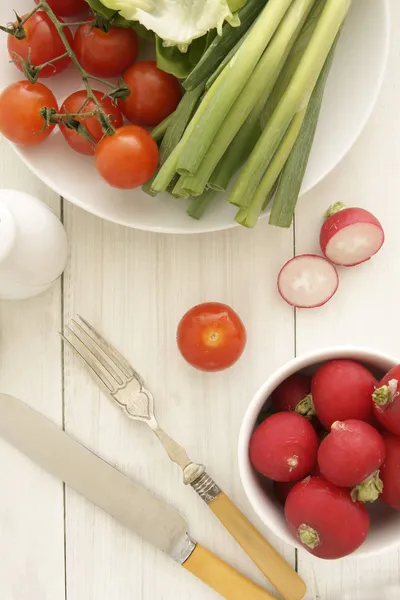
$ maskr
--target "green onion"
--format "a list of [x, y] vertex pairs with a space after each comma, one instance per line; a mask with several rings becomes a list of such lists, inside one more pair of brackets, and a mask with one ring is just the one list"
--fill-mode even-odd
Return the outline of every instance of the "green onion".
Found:
[[334, 42], [350, 7], [351, 0], [328, 0], [310, 42], [288, 87], [260, 137], [251, 155], [247, 161], [230, 195], [230, 200], [234, 204], [247, 206], [254, 194], [287, 129], [296, 113], [304, 107], [308, 102]]
[[171, 192], [174, 197], [186, 199], [189, 198], [190, 194], [183, 186], [185, 178], [181, 176], [176, 183]]
[[228, 74], [227, 70], [224, 71], [201, 102], [196, 112], [190, 121], [181, 139], [177, 145], [172, 151], [165, 162], [161, 167], [152, 184], [152, 189], [154, 193], [159, 193], [165, 191], [176, 174], [178, 161], [187, 141], [188, 141], [194, 132], [202, 116], [208, 109], [213, 97], [212, 92], [216, 92], [222, 85]]
[[294, 212], [299, 195], [306, 170], [313, 143], [321, 109], [325, 87], [332, 64], [337, 41], [336, 41], [329, 55], [310, 100], [301, 130], [292, 152], [282, 172], [276, 196], [275, 197], [270, 216], [269, 223], [276, 226], [288, 228], [291, 226]]
[[206, 82], [220, 63], [236, 44], [251, 25], [264, 7], [266, 0], [249, 0], [245, 6], [238, 12], [240, 23], [240, 27], [232, 27], [227, 23], [223, 26], [222, 35], [215, 38], [206, 51], [196, 66], [186, 79], [183, 85], [186, 90], [190, 91], [194, 89], [199, 85]]
[[200, 196], [193, 198], [187, 211], [187, 214], [191, 217], [198, 220], [201, 219], [207, 209], [212, 203], [216, 199], [217, 193], [209, 189]]
[[227, 65], [237, 52], [250, 32], [249, 29], [239, 40], [237, 43], [226, 56], [217, 68], [207, 80], [205, 86], [205, 90], [209, 90], [215, 81], [219, 76]]
[[186, 187], [194, 196], [203, 192], [210, 177], [240, 128], [246, 120], [250, 113], [261, 97], [263, 105], [271, 92], [284, 65], [297, 36], [301, 30], [308, 15], [316, 0], [295, 0], [287, 12], [270, 44], [262, 56], [245, 87], [240, 94], [211, 145], [200, 166], [196, 173], [186, 181]]
[[[275, 86], [269, 98], [261, 97], [222, 158], [209, 180], [208, 187], [217, 191], [226, 191], [230, 181], [235, 174], [242, 166], [252, 151], [260, 136], [262, 130], [274, 111], [279, 101], [290, 82], [297, 68], [301, 58], [309, 42], [324, 8], [326, 0], [319, 0], [311, 12], [300, 34], [296, 40], [292, 50]], [[261, 118], [261, 126], [259, 122]]]
[[278, 149], [268, 167], [247, 209], [242, 208], [247, 212], [245, 219], [241, 218], [241, 224], [247, 227], [251, 228], [255, 226], [265, 203], [266, 199], [273, 189], [288, 158], [292, 150], [299, 135], [306, 113], [306, 107], [298, 113], [294, 117]]
[[151, 135], [156, 142], [160, 141], [164, 136], [174, 117], [174, 113], [173, 113], [168, 116], [157, 126], [152, 130]]
[[306, 49], [310, 42], [326, 4], [326, 0], [318, 0], [298, 37], [276, 84], [262, 112], [261, 123], [261, 128], [263, 129], [271, 117], [294, 75], [297, 69]]
[[179, 142], [190, 120], [199, 100], [204, 88], [202, 84], [193, 90], [185, 94], [177, 108], [166, 132], [160, 148], [160, 161], [162, 165]]
[[200, 106], [200, 110], [205, 101], [208, 101], [208, 110], [203, 112], [195, 129], [195, 135], [191, 135], [184, 145], [184, 149], [178, 157], [177, 166], [178, 172], [192, 174], [196, 172], [209, 149], [219, 129], [226, 118], [231, 108], [248, 81], [264, 51], [269, 43], [293, 0], [270, 0], [252, 28], [251, 32], [242, 45], [237, 53], [211, 88]]

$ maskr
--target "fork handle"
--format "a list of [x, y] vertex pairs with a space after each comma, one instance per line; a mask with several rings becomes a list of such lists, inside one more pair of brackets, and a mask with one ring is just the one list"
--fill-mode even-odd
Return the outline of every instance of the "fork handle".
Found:
[[208, 503], [209, 507], [229, 532], [236, 540], [247, 554], [275, 587], [285, 600], [300, 600], [306, 595], [306, 585], [296, 572], [274, 548], [264, 538], [228, 497], [221, 491], [214, 500]]

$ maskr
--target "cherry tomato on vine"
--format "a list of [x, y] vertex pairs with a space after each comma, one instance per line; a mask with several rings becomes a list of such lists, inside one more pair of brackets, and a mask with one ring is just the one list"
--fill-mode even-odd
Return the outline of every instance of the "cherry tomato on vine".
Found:
[[[19, 40], [14, 36], [10, 34], [8, 37], [8, 49], [11, 59], [15, 61], [17, 68], [22, 71], [21, 65], [19, 61], [19, 57], [27, 61], [29, 53], [32, 65], [38, 66], [62, 56], [66, 51], [63, 43], [59, 35], [55, 26], [48, 15], [43, 11], [39, 11], [30, 17], [23, 27], [26, 35], [25, 39]], [[43, 68], [40, 72], [39, 77], [44, 78], [51, 77], [65, 70], [71, 62], [69, 57], [65, 57]], [[63, 31], [71, 45], [73, 41], [73, 37], [69, 27], [64, 27]]]
[[157, 169], [159, 154], [157, 145], [149, 133], [143, 128], [133, 125], [122, 126], [113, 136], [107, 136], [98, 144], [95, 154], [96, 167], [101, 176], [112, 186], [122, 189], [132, 189], [143, 184], [151, 178]]
[[[66, 17], [70, 17], [82, 14], [88, 10], [88, 5], [86, 0], [47, 0], [50, 7], [54, 12], [57, 16]], [[35, 3], [38, 4], [40, 0], [35, 0]]]
[[76, 32], [74, 42], [74, 50], [77, 58], [83, 68], [89, 73], [95, 76], [103, 78], [114, 77], [118, 76], [137, 59], [138, 51], [138, 39], [135, 30], [115, 27], [111, 27], [108, 32], [104, 32], [100, 28], [94, 27], [90, 24], [79, 26]]
[[41, 144], [50, 134], [54, 130], [54, 125], [50, 125], [44, 130], [45, 122], [39, 111], [45, 107], [53, 108], [58, 112], [58, 107], [57, 102], [52, 92], [44, 85], [40, 83], [33, 84], [24, 80], [12, 84], [5, 89], [0, 95], [0, 132], [8, 139], [16, 144], [26, 146], [35, 146]]
[[173, 76], [159, 69], [154, 61], [144, 61], [136, 64], [127, 69], [123, 74], [123, 79], [129, 88], [131, 93], [125, 100], [120, 101], [120, 108], [128, 120], [142, 126], [155, 127], [176, 109], [182, 97], [182, 91], [177, 79]]
[[[96, 146], [103, 136], [102, 128], [99, 120], [97, 116], [91, 116], [87, 117], [73, 117], [82, 122], [94, 141], [93, 144], [77, 132], [69, 128], [65, 125], [60, 124], [60, 130], [67, 142], [76, 152], [87, 155], [94, 155]], [[84, 105], [87, 95], [86, 91], [82, 90], [73, 93], [66, 99], [60, 109], [60, 113], [75, 114], [79, 112], [83, 114], [92, 112], [96, 109], [96, 105], [91, 98]], [[103, 98], [104, 93], [96, 90], [92, 91], [109, 117], [114, 127], [119, 129], [123, 124], [123, 119], [120, 110], [113, 103], [110, 98]], [[80, 110], [84, 106], [84, 109]]]
[[239, 359], [243, 352], [246, 344], [246, 330], [241, 320], [235, 311], [227, 305], [219, 303], [204, 303], [194, 307], [185, 314], [179, 324], [177, 334], [177, 341], [179, 350], [188, 363], [198, 369], [205, 371], [219, 371], [230, 367]]

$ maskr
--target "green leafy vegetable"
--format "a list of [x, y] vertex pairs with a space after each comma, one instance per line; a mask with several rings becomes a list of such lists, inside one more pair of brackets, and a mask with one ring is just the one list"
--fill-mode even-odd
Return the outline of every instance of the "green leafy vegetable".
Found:
[[[217, 29], [221, 34], [223, 24], [227, 21], [233, 25], [239, 25], [239, 20], [233, 13], [227, 0], [176, 0], [172, 2], [168, 0], [100, 0], [106, 8], [119, 12], [121, 16], [130, 21], [137, 21], [148, 30], [152, 31], [163, 40], [164, 46], [177, 46], [182, 52], [186, 52], [192, 41], [203, 36], [213, 29]], [[234, 4], [242, 5], [244, 0], [234, 0]]]
[[197, 64], [206, 49], [207, 40], [207, 36], [204, 36], [195, 40], [191, 43], [187, 52], [182, 53], [177, 46], [171, 47], [165, 46], [162, 39], [156, 36], [156, 46], [157, 64], [159, 68], [166, 72], [171, 74], [180, 79], [185, 79]]

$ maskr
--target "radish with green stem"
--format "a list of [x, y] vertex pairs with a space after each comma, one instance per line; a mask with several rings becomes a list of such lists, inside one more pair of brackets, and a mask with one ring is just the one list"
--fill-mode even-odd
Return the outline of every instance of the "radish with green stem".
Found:
[[293, 411], [306, 417], [310, 418], [315, 415], [314, 407], [312, 402], [311, 389], [311, 376], [301, 373], [295, 373], [280, 384], [273, 393], [271, 397], [272, 407], [275, 412], [288, 411]]
[[323, 257], [311, 254], [304, 254], [293, 258], [286, 263], [281, 270], [278, 276], [278, 290], [283, 299], [289, 304], [294, 307], [301, 308], [315, 308], [320, 307], [327, 303], [337, 291], [339, 283], [338, 273], [333, 265]]
[[350, 267], [355, 266], [367, 261], [379, 251], [384, 243], [385, 237], [383, 229], [377, 218], [365, 209], [354, 207], [348, 208], [340, 202], [330, 207], [326, 214], [326, 219], [321, 229], [320, 238], [321, 249], [327, 259], [336, 265]]
[[396, 366], [388, 372], [378, 385], [372, 396], [373, 400], [373, 406], [374, 414], [379, 423], [387, 430], [395, 434], [400, 436], [400, 392], [399, 388], [400, 374], [400, 366]]
[[332, 483], [339, 487], [352, 488], [351, 494], [353, 499], [363, 502], [373, 502], [377, 500], [383, 489], [383, 485], [379, 475], [379, 471], [385, 459], [386, 454], [385, 445], [381, 435], [370, 424], [358, 420], [353, 419], [342, 422], [337, 420], [331, 427], [331, 431], [321, 443], [318, 453], [318, 464], [323, 476]]
[[353, 501], [349, 491], [337, 487], [321, 477], [308, 477], [296, 485], [289, 494], [285, 504], [285, 515], [288, 526], [293, 535], [305, 549], [315, 556], [324, 559], [337, 559], [349, 555], [362, 545], [368, 534], [370, 526], [370, 520], [367, 509], [362, 503]]

